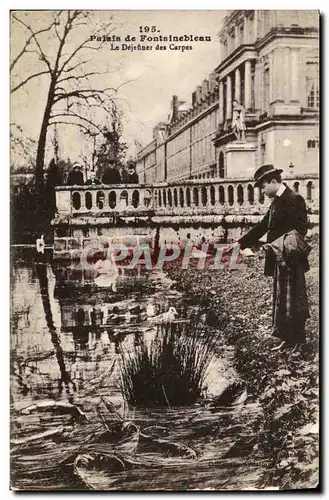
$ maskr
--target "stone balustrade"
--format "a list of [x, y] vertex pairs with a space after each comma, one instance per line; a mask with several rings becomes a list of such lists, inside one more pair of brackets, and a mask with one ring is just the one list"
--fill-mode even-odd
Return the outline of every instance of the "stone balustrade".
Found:
[[75, 216], [91, 214], [95, 216], [103, 214], [124, 215], [130, 215], [141, 214], [149, 212], [153, 209], [154, 202], [153, 197], [152, 187], [133, 185], [120, 184], [112, 187], [105, 185], [83, 186], [64, 186], [56, 187], [56, 204], [58, 215], [66, 215]]
[[[86, 186], [65, 186], [56, 188], [57, 217], [76, 217], [90, 215], [94, 217], [113, 214], [123, 217], [148, 215], [165, 216], [179, 216], [237, 214], [251, 215], [264, 213], [269, 203], [259, 188], [254, 188], [252, 179], [248, 178], [234, 179], [217, 179], [191, 180], [174, 183], [165, 183], [149, 185], [128, 185], [124, 184], [111, 187], [106, 185]], [[311, 212], [318, 210], [319, 198], [319, 181], [317, 175], [301, 175], [287, 176], [283, 180], [286, 184], [304, 197]]]

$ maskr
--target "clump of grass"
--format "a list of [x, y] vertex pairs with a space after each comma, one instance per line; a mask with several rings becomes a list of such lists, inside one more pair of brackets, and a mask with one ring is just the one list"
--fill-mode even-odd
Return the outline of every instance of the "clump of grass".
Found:
[[133, 406], [184, 406], [193, 404], [202, 397], [207, 369], [214, 356], [214, 344], [218, 336], [214, 331], [206, 336], [203, 329], [196, 322], [185, 324], [170, 324], [161, 326], [154, 339], [150, 342], [142, 340], [140, 345], [134, 347], [133, 351], [123, 353], [121, 360], [121, 388], [126, 401]]

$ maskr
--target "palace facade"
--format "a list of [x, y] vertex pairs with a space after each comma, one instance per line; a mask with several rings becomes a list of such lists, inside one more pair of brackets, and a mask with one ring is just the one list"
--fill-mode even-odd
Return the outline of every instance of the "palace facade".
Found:
[[[220, 34], [220, 63], [206, 79], [192, 93], [190, 106], [173, 95], [170, 118], [165, 122], [160, 122], [153, 130], [153, 141], [138, 152], [136, 160], [136, 168], [141, 182], [151, 183], [183, 181], [189, 179], [218, 178], [235, 178], [251, 176], [261, 164], [272, 163], [287, 174], [317, 174], [319, 166], [319, 11], [286, 10], [236, 10], [226, 16]], [[237, 138], [232, 128], [233, 106], [234, 99], [244, 108], [246, 129], [244, 141]]]

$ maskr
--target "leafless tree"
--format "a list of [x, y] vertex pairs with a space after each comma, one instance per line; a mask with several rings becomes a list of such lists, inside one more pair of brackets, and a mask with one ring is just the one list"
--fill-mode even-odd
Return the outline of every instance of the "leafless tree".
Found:
[[[110, 116], [116, 108], [116, 102], [115, 95], [118, 89], [94, 85], [93, 77], [107, 72], [93, 69], [93, 54], [104, 47], [104, 41], [96, 42], [90, 42], [90, 25], [93, 35], [108, 35], [115, 30], [112, 16], [104, 23], [99, 23], [97, 28], [92, 20], [93, 12], [76, 10], [74, 11], [59, 11], [49, 12], [45, 18], [46, 26], [40, 26], [40, 20], [28, 12], [13, 11], [11, 15], [12, 27], [19, 26], [25, 34], [26, 38], [21, 47], [11, 61], [12, 81], [11, 94], [15, 93], [28, 84], [39, 77], [48, 78], [49, 84], [46, 102], [37, 146], [36, 163], [36, 186], [40, 192], [43, 187], [43, 179], [47, 133], [51, 125], [60, 124], [75, 125], [88, 132], [94, 133], [101, 130], [100, 126], [93, 120], [89, 118], [85, 111], [95, 109]], [[30, 58], [29, 71], [22, 77], [23, 72], [19, 70], [25, 58]]]

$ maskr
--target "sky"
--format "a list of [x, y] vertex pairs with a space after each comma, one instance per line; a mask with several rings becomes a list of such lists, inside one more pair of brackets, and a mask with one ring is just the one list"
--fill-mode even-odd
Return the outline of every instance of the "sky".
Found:
[[[68, 53], [84, 36], [94, 35], [100, 24], [111, 20], [111, 34], [120, 37], [121, 41], [113, 44], [119, 46], [120, 50], [110, 50], [111, 42], [106, 42], [102, 51], [86, 50], [85, 55], [92, 56], [92, 61], [87, 67], [93, 71], [105, 72], [90, 79], [93, 85], [98, 88], [106, 86], [119, 87], [117, 94], [118, 102], [123, 111], [123, 138], [129, 145], [128, 156], [134, 156], [137, 151], [135, 140], [144, 146], [152, 140], [152, 128], [160, 121], [165, 121], [170, 113], [170, 101], [175, 93], [180, 99], [190, 103], [192, 93], [195, 89], [221, 61], [220, 46], [218, 35], [224, 18], [228, 11], [94, 11], [88, 21], [68, 43]], [[30, 81], [11, 96], [11, 122], [21, 126], [28, 136], [37, 140], [40, 130], [49, 84], [49, 75], [43, 75]], [[187, 35], [211, 37], [211, 42], [181, 42], [175, 45], [191, 45], [193, 50], [169, 50], [169, 42], [159, 43], [167, 46], [167, 50], [155, 50], [157, 42], [143, 42], [153, 46], [152, 50], [138, 51], [121, 51], [126, 35], [137, 37], [135, 45], [139, 42], [140, 30], [148, 26], [156, 26], [156, 33], [142, 33], [147, 35], [178, 36]], [[85, 140], [77, 128], [65, 125], [58, 125], [60, 153], [63, 158], [70, 157], [72, 161], [79, 161], [83, 155], [88, 155], [89, 149], [85, 144]], [[34, 71], [43, 70], [44, 66], [34, 51], [23, 56], [16, 65], [12, 77], [12, 83], [24, 80]], [[52, 15], [51, 11], [17, 12], [17, 16], [38, 29], [47, 25]], [[27, 36], [26, 28], [14, 21], [11, 32], [11, 52], [13, 57], [19, 53]], [[58, 40], [55, 35], [41, 34], [39, 40], [47, 56], [51, 58], [55, 56]]]

